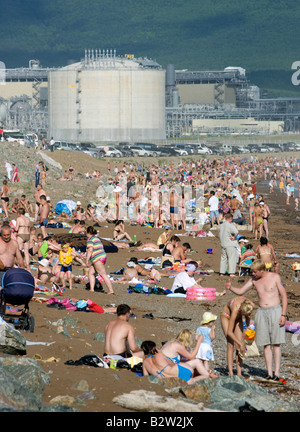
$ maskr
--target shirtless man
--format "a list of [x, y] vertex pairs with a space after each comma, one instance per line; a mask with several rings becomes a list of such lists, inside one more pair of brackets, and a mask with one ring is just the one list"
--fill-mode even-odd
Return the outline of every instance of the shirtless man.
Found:
[[128, 323], [131, 312], [131, 310], [129, 306], [125, 304], [122, 304], [117, 307], [117, 319], [107, 324], [105, 328], [105, 340], [104, 355], [119, 355], [126, 358], [133, 355], [142, 358], [144, 357], [143, 351], [139, 347], [136, 343], [135, 339], [135, 335], [134, 328]]
[[5, 271], [13, 267], [16, 263], [19, 267], [24, 268], [24, 263], [23, 258], [19, 249], [17, 241], [11, 238], [11, 229], [9, 225], [3, 225], [1, 230], [0, 241], [0, 260], [1, 264], [0, 273], [0, 283], [1, 283], [3, 275]]
[[43, 190], [41, 185], [39, 184], [36, 189], [36, 190], [34, 194], [34, 198], [36, 202], [35, 207], [35, 222], [36, 222], [38, 218], [38, 214], [40, 209], [40, 198], [43, 194], [46, 198], [46, 192]]
[[50, 205], [48, 201], [47, 200], [45, 195], [41, 195], [40, 198], [40, 209], [41, 227], [41, 231], [43, 235], [43, 239], [47, 237], [47, 232], [46, 227], [48, 223], [48, 217], [50, 210]]
[[[172, 253], [173, 259], [174, 257], [174, 262], [179, 262], [183, 264], [186, 264], [194, 260], [187, 258], [187, 255], [188, 253], [191, 249], [191, 247], [189, 243], [184, 243], [181, 245], [179, 245], [173, 249]], [[203, 264], [202, 260], [198, 260], [200, 261], [196, 261], [198, 265], [199, 266]]]
[[[287, 295], [284, 287], [282, 284], [280, 276], [276, 273], [267, 272], [265, 269], [265, 264], [262, 260], [256, 259], [251, 266], [253, 276], [243, 287], [239, 288], [232, 287], [230, 279], [225, 285], [225, 288], [238, 295], [243, 295], [248, 291], [254, 287], [257, 291], [259, 308], [255, 316], [256, 340], [257, 345], [264, 346], [264, 353], [267, 370], [267, 379], [279, 382], [280, 378], [281, 350], [281, 344], [285, 342], [285, 324], [287, 316]], [[274, 358], [274, 376], [273, 373], [273, 356]]]

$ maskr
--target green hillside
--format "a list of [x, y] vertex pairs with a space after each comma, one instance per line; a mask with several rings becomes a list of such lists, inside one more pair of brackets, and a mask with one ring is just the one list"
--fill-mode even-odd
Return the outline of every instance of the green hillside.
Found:
[[0, 59], [9, 67], [27, 66], [29, 60], [38, 58], [43, 66], [61, 66], [73, 61], [78, 61], [84, 54], [84, 49], [116, 49], [118, 55], [130, 54], [156, 59], [163, 67], [172, 62], [177, 69], [204, 70], [222, 69], [227, 66], [240, 66], [246, 69], [253, 83], [281, 95], [300, 94], [299, 88], [291, 84], [291, 66], [294, 61], [300, 60], [299, 45], [299, 32], [300, 6], [293, 0], [242, 0], [188, 0], [184, 2], [177, 0], [51, 0], [0, 0], [1, 12], [1, 38]]

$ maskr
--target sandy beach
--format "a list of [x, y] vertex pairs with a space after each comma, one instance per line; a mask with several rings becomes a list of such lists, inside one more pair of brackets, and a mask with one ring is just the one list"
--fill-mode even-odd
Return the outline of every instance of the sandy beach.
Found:
[[[33, 333], [24, 333], [27, 340], [38, 344], [28, 345], [27, 357], [36, 359], [44, 370], [50, 374], [50, 384], [46, 387], [43, 399], [45, 405], [51, 404], [57, 396], [68, 396], [71, 406], [81, 412], [124, 412], [129, 411], [113, 403], [112, 399], [117, 395], [140, 389], [155, 391], [159, 395], [165, 395], [164, 387], [152, 384], [146, 377], [140, 377], [129, 370], [96, 368], [84, 365], [74, 366], [64, 364], [69, 360], [77, 360], [89, 354], [103, 355], [104, 343], [93, 338], [99, 333], [103, 333], [106, 323], [113, 319], [115, 315], [61, 310], [47, 307], [47, 303], [32, 301], [29, 309], [35, 319], [35, 329]], [[75, 283], [72, 292], [67, 288], [64, 292], [64, 297], [80, 299], [90, 299], [102, 306], [125, 303], [129, 305], [136, 317], [130, 319], [139, 341], [154, 340], [160, 348], [162, 342], [173, 339], [182, 328], [189, 328], [194, 332], [199, 325], [203, 312], [210, 311], [218, 316], [224, 305], [234, 296], [230, 292], [212, 302], [202, 302], [151, 294], [147, 296], [142, 293], [128, 293], [128, 284], [112, 283], [116, 295], [110, 296], [104, 293], [89, 292], [83, 283]], [[257, 183], [257, 192], [263, 194], [264, 200], [270, 207], [271, 215], [269, 222], [270, 240], [276, 251], [280, 267], [280, 274], [288, 295], [288, 321], [300, 321], [300, 282], [295, 282], [292, 264], [296, 259], [286, 257], [285, 254], [299, 253], [300, 225], [300, 217], [298, 212], [294, 210], [294, 205], [286, 206], [284, 194], [274, 193], [270, 195], [268, 185], [261, 178]], [[75, 169], [75, 180], [71, 182], [59, 182], [50, 175], [47, 180], [46, 191], [55, 202], [67, 195], [70, 199], [81, 200], [83, 205], [93, 199], [97, 185], [96, 180], [86, 180], [84, 176], [88, 166], [89, 171], [100, 167], [100, 172], [106, 172], [107, 161], [97, 161], [89, 156], [57, 151], [50, 155], [66, 169], [72, 164]], [[220, 293], [224, 288], [224, 278], [219, 277], [220, 245], [217, 229], [210, 231], [207, 225], [203, 230], [211, 232], [212, 236], [196, 237], [185, 236], [183, 231], [177, 231], [182, 241], [189, 241], [194, 252], [189, 256], [194, 259], [203, 259], [203, 286], [216, 288]], [[283, 357], [281, 370], [289, 385], [295, 389], [294, 393], [273, 387], [275, 394], [284, 399], [300, 403], [300, 395], [299, 348], [295, 343], [291, 333], [287, 333], [287, 342], [282, 348]], [[118, 253], [107, 254], [106, 270], [112, 273], [124, 267], [129, 257], [145, 258], [162, 256], [160, 251], [138, 251], [135, 247], [128, 250], [120, 249]], [[214, 343], [215, 362], [211, 365], [217, 374], [226, 376], [226, 341], [221, 328], [219, 319], [216, 323], [216, 339]], [[151, 241], [155, 243], [162, 230], [145, 226], [126, 226], [127, 232], [142, 242]], [[258, 378], [266, 374], [264, 357], [246, 360], [244, 370], [247, 377]], [[78, 321], [75, 327], [66, 327], [69, 336], [58, 332], [57, 321], [70, 316]], [[114, 224], [102, 223], [98, 236], [105, 238], [111, 238]], [[249, 230], [239, 229], [241, 233], [256, 247], [258, 242]], [[173, 278], [163, 277], [158, 285], [171, 289]], [[234, 284], [241, 287], [247, 277], [237, 277]], [[74, 266], [74, 274], [83, 275], [83, 269], [79, 266]], [[252, 301], [257, 301], [256, 291], [252, 290], [248, 296]], [[68, 231], [60, 229], [49, 229], [54, 234]], [[155, 317], [151, 320], [142, 316], [150, 313]], [[207, 248], [213, 248], [213, 255], [206, 254]], [[119, 164], [113, 160], [112, 166]], [[50, 343], [47, 346], [38, 343]]]

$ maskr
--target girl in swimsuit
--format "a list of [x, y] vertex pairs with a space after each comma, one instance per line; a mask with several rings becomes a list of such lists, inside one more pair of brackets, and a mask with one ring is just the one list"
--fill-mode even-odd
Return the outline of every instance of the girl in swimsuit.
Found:
[[236, 347], [236, 361], [237, 375], [242, 376], [242, 362], [243, 364], [242, 358], [238, 355], [240, 351], [243, 355], [245, 352], [245, 347], [243, 343], [243, 317], [245, 317], [247, 326], [250, 324], [250, 317], [255, 304], [250, 300], [242, 296], [234, 297], [227, 305], [225, 305], [221, 314], [221, 323], [224, 334], [227, 340], [227, 357], [228, 371], [229, 375], [233, 375], [233, 360], [234, 344]]
[[[145, 359], [143, 361], [143, 375], [145, 376], [150, 375], [157, 376], [160, 378], [164, 378], [177, 377], [187, 382], [187, 384], [192, 384], [202, 379], [208, 378], [209, 376], [205, 370], [205, 374], [202, 374], [202, 368], [198, 366], [202, 364], [195, 359], [188, 361], [183, 364], [179, 363], [175, 364], [170, 360], [161, 352], [158, 351], [154, 342], [150, 341], [144, 341], [141, 346], [142, 349], [145, 355]], [[199, 375], [194, 377], [193, 375], [196, 370]]]

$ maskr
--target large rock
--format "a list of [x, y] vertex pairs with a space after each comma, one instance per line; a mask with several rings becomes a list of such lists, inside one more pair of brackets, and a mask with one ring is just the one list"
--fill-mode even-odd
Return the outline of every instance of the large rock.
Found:
[[192, 385], [188, 385], [177, 378], [171, 378], [160, 380], [155, 377], [149, 377], [150, 381], [166, 387], [166, 391], [174, 397], [179, 398], [184, 395], [186, 399], [195, 403], [202, 403], [207, 407], [213, 410], [219, 410], [237, 412], [244, 410], [251, 410], [255, 411], [276, 412], [300, 412], [300, 407], [293, 403], [289, 403], [277, 398], [267, 390], [254, 383], [252, 383], [239, 376], [222, 376], [214, 379], [204, 379]]
[[7, 354], [11, 354], [24, 355], [26, 354], [26, 340], [24, 336], [17, 330], [13, 326], [9, 325], [3, 321], [0, 325], [0, 352]]
[[3, 412], [26, 412], [30, 411], [39, 412], [55, 412], [59, 411], [63, 412], [70, 411], [75, 412], [74, 408], [66, 406], [66, 404], [58, 405], [53, 405], [50, 407], [45, 407], [41, 404], [45, 386], [49, 384], [50, 380], [49, 375], [41, 369], [37, 361], [32, 359], [21, 357], [7, 356], [0, 359], [0, 411]]

